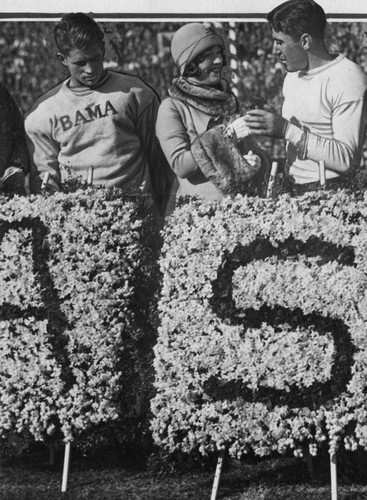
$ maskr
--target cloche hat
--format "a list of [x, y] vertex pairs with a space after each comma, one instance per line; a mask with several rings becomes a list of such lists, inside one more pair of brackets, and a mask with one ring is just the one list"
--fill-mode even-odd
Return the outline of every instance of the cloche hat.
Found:
[[215, 31], [212, 27], [199, 23], [189, 23], [180, 28], [173, 36], [171, 44], [171, 51], [174, 62], [179, 68], [181, 76], [183, 75], [188, 63], [192, 61], [201, 53], [212, 46], [219, 45], [224, 51], [224, 44], [223, 40]]

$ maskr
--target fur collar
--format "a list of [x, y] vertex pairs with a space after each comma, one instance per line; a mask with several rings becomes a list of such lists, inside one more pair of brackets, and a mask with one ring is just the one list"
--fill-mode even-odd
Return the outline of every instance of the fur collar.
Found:
[[180, 77], [173, 80], [172, 84], [168, 91], [171, 97], [182, 101], [196, 109], [212, 116], [223, 117], [230, 117], [238, 112], [239, 105], [237, 99], [234, 94], [230, 91], [228, 82], [224, 80], [221, 81], [220, 88], [195, 85], [189, 82], [184, 77]]

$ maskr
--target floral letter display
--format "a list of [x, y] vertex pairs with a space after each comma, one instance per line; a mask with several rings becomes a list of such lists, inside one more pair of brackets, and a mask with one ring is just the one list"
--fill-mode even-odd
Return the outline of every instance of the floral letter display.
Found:
[[18, 435], [40, 440], [56, 437], [71, 440], [87, 429], [118, 418], [120, 423], [132, 421], [135, 409], [143, 392], [139, 364], [141, 360], [136, 345], [144, 333], [136, 326], [133, 308], [137, 269], [144, 253], [140, 241], [143, 222], [137, 215], [137, 203], [123, 200], [120, 193], [89, 189], [71, 194], [56, 194], [47, 197], [37, 196], [2, 200], [0, 223], [0, 249], [1, 253], [0, 288], [0, 438], [10, 440]]
[[162, 260], [163, 286], [160, 304], [161, 324], [155, 352], [156, 387], [157, 393], [152, 403], [154, 416], [152, 427], [156, 442], [171, 451], [199, 449], [202, 454], [226, 448], [232, 456], [240, 456], [252, 450], [259, 456], [289, 450], [300, 456], [307, 445], [312, 454], [316, 454], [320, 443], [327, 440], [332, 452], [340, 446], [353, 450], [359, 445], [367, 448], [367, 199], [363, 193], [352, 194], [339, 191], [307, 194], [299, 198], [280, 197], [277, 201], [242, 197], [222, 202], [220, 206], [192, 201], [174, 212], [166, 231]]

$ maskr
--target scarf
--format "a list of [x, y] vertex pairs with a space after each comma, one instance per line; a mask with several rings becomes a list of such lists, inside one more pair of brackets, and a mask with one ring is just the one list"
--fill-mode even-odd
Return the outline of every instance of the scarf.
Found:
[[234, 94], [230, 91], [228, 81], [222, 80], [220, 84], [220, 88], [208, 86], [202, 86], [191, 83], [181, 76], [174, 79], [168, 92], [171, 97], [182, 101], [196, 109], [209, 115], [219, 117], [229, 117], [234, 115], [238, 112], [239, 106], [237, 99]]

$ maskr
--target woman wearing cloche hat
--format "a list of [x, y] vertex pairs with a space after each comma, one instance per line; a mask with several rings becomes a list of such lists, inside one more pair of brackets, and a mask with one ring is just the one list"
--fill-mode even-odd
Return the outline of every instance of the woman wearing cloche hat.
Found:
[[176, 196], [190, 195], [209, 200], [221, 200], [225, 195], [246, 194], [262, 194], [269, 163], [267, 154], [259, 149], [257, 144], [251, 136], [246, 137], [239, 142], [230, 136], [230, 123], [239, 116], [241, 107], [236, 97], [230, 90], [228, 82], [222, 78], [222, 70], [225, 63], [225, 45], [222, 37], [209, 26], [199, 23], [189, 23], [180, 28], [173, 36], [171, 46], [172, 57], [179, 70], [179, 76], [174, 79], [168, 91], [169, 95], [161, 104], [158, 114], [156, 130], [159, 141], [168, 161], [177, 177], [178, 185]]

